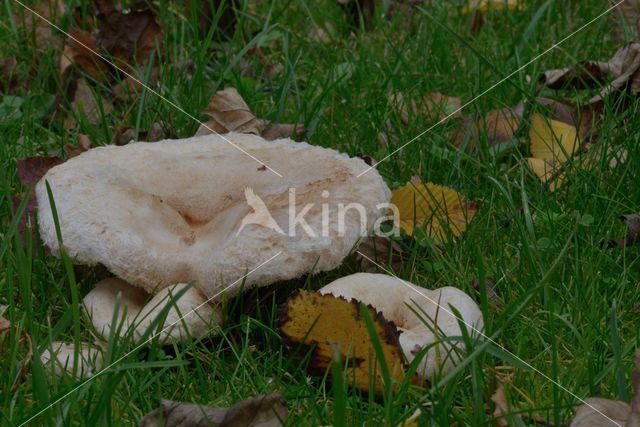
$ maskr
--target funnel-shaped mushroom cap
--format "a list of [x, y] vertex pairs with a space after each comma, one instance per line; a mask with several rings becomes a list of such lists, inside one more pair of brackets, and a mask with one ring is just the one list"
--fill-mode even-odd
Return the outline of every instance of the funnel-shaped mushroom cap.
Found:
[[419, 365], [417, 372], [422, 378], [432, 378], [436, 373], [444, 374], [451, 370], [460, 359], [458, 352], [465, 347], [463, 342], [447, 341], [443, 338], [461, 337], [460, 324], [452, 307], [459, 312], [470, 336], [477, 337], [482, 331], [484, 326], [482, 314], [476, 303], [465, 293], [457, 288], [445, 287], [434, 290], [425, 289], [395, 277], [382, 274], [358, 273], [336, 280], [319, 290], [321, 294], [329, 294], [347, 299], [354, 299], [362, 303], [370, 305], [384, 316], [386, 320], [393, 322], [401, 332], [399, 341], [406, 358], [410, 362], [427, 346], [431, 346]]
[[[92, 149], [49, 170], [36, 189], [39, 208], [39, 224], [43, 240], [55, 254], [59, 252], [53, 217], [44, 180], [49, 182], [57, 209], [65, 250], [77, 263], [103, 264], [119, 277], [152, 293], [171, 285], [196, 280], [199, 288], [207, 297], [211, 297], [272, 257], [279, 255], [245, 278], [244, 288], [298, 277], [315, 269], [322, 271], [335, 268], [349, 252], [363, 233], [369, 231], [386, 212], [377, 205], [389, 201], [390, 191], [374, 169], [357, 178], [368, 167], [361, 159], [349, 157], [336, 151], [286, 139], [269, 141], [253, 135], [231, 133], [225, 135], [234, 145], [215, 135], [147, 143], [132, 143], [122, 147], [111, 146]], [[256, 158], [283, 177], [257, 162]], [[231, 295], [242, 287], [234, 285]]]

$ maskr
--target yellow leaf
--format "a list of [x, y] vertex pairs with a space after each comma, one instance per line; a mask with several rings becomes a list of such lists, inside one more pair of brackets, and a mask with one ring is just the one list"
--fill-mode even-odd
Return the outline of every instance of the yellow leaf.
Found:
[[503, 9], [514, 10], [520, 7], [520, 0], [470, 0], [468, 5], [463, 9], [464, 13], [468, 13], [474, 11], [485, 12], [489, 10], [499, 10]]
[[530, 140], [530, 148], [533, 158], [527, 158], [528, 165], [544, 184], [549, 185], [549, 190], [554, 191], [559, 187], [564, 180], [563, 174], [559, 173], [563, 162], [567, 161], [579, 148], [579, 138], [577, 129], [575, 127], [560, 121], [550, 120], [539, 114], [536, 113], [532, 115], [531, 126], [529, 134]]
[[546, 160], [563, 161], [567, 160], [578, 149], [578, 133], [575, 127], [560, 121], [550, 120], [539, 114], [536, 113], [532, 115], [531, 126], [529, 134], [531, 146], [531, 153], [534, 158]]
[[[376, 359], [373, 344], [365, 322], [360, 313], [359, 302], [329, 295], [322, 295], [318, 292], [301, 290], [287, 300], [280, 310], [280, 332], [287, 344], [295, 349], [298, 345], [315, 346], [307, 369], [313, 375], [324, 375], [331, 365], [334, 354], [338, 353], [342, 360], [346, 362], [345, 373], [347, 380], [363, 391], [368, 391], [375, 374], [374, 387], [377, 393], [383, 392], [383, 379], [380, 361]], [[404, 361], [399, 341], [399, 332], [393, 323], [386, 321], [382, 315], [374, 310], [371, 306], [367, 306], [383, 351], [384, 356], [390, 375], [394, 382], [401, 382], [404, 377]]]
[[465, 231], [468, 224], [473, 218], [477, 210], [475, 204], [466, 201], [463, 196], [451, 188], [431, 183], [424, 184], [419, 182], [405, 185], [393, 191], [391, 202], [398, 208], [400, 215], [400, 227], [409, 235], [413, 235], [415, 227], [425, 225], [427, 235], [440, 242], [446, 242], [450, 231], [453, 236], [459, 236]]

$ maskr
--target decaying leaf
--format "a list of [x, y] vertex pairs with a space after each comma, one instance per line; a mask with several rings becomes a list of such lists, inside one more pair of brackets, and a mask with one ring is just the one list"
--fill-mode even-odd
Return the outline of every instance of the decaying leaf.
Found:
[[23, 242], [27, 227], [32, 225], [37, 207], [37, 201], [33, 189], [37, 183], [46, 173], [51, 168], [59, 164], [63, 163], [63, 159], [56, 157], [46, 157], [37, 156], [16, 160], [17, 174], [19, 179], [24, 187], [28, 189], [26, 194], [22, 193], [18, 194], [13, 197], [13, 206], [15, 214], [26, 196], [28, 199], [24, 214], [20, 219], [18, 226], [18, 231], [23, 238]]
[[607, 244], [608, 248], [618, 247], [622, 248], [639, 243], [640, 241], [640, 214], [625, 214], [620, 216], [620, 219], [625, 222], [627, 229], [626, 235], [622, 238], [618, 238], [610, 239]]
[[490, 10], [495, 10], [508, 9], [513, 10], [519, 8], [521, 1], [519, 0], [470, 0], [468, 5], [463, 8], [463, 12], [467, 13], [475, 11], [486, 12]]
[[[10, 392], [14, 392], [18, 388], [20, 383], [27, 375], [29, 364], [32, 358], [33, 350], [32, 342], [29, 334], [25, 330], [20, 331], [20, 337], [16, 346], [12, 348], [8, 346], [5, 341], [9, 336], [11, 332], [12, 326], [11, 322], [3, 316], [6, 306], [0, 306], [0, 354], [10, 354], [7, 352], [14, 352], [12, 356], [21, 362], [15, 365], [18, 368], [8, 374], [14, 376], [13, 381], [11, 385]], [[0, 394], [4, 392], [0, 389]]]
[[76, 64], [82, 71], [92, 78], [99, 81], [106, 81], [110, 79], [110, 65], [94, 53], [99, 51], [91, 34], [87, 31], [75, 29], [71, 29], [69, 32], [70, 37], [66, 40], [62, 54], [60, 59], [59, 70], [62, 77], [66, 76], [72, 64]]
[[439, 92], [432, 92], [410, 102], [407, 102], [401, 92], [394, 92], [389, 95], [388, 100], [389, 105], [397, 111], [402, 122], [407, 125], [410, 121], [410, 116], [419, 116], [438, 121], [445, 119], [455, 118], [460, 116], [460, 111], [456, 111], [461, 107], [461, 102], [459, 98], [446, 96]]
[[60, 72], [63, 76], [71, 64], [75, 64], [92, 78], [102, 81], [109, 81], [113, 75], [112, 65], [95, 54], [98, 53], [107, 57], [119, 67], [131, 72], [134, 66], [147, 64], [153, 51], [159, 46], [162, 40], [162, 29], [155, 19], [155, 14], [150, 8], [139, 8], [123, 12], [121, 8], [112, 1], [108, 0], [97, 0], [93, 3], [96, 7], [95, 16], [88, 20], [90, 24], [97, 23], [97, 27], [84, 30], [73, 28], [69, 31], [70, 36], [65, 43], [64, 51], [60, 63]]
[[370, 30], [372, 27], [373, 19], [375, 12], [375, 0], [336, 0], [338, 5], [345, 11], [349, 17], [349, 22], [353, 27], [358, 28], [360, 27], [360, 23], [362, 22], [366, 30]]
[[630, 404], [622, 401], [618, 401], [601, 398], [588, 398], [584, 400], [583, 404], [579, 406], [570, 427], [609, 427], [613, 425], [612, 421], [621, 426], [630, 427], [640, 427], [640, 350], [636, 350], [635, 359], [635, 369], [632, 379], [632, 386], [634, 391], [634, 395]]
[[64, 124], [65, 129], [74, 129], [78, 124], [76, 117], [86, 117], [87, 122], [92, 125], [97, 125], [103, 116], [110, 114], [113, 110], [113, 106], [110, 101], [103, 97], [98, 97], [88, 84], [85, 78], [78, 78], [77, 85], [72, 98], [72, 107], [74, 114], [66, 117]]
[[409, 261], [409, 254], [405, 252], [397, 242], [393, 241], [386, 237], [376, 235], [368, 237], [361, 242], [356, 253], [356, 258], [361, 264], [363, 271], [374, 273], [377, 272], [383, 272], [378, 265], [380, 265], [391, 268], [392, 271], [399, 272], [404, 264]]
[[295, 139], [303, 136], [307, 131], [305, 127], [299, 124], [265, 124], [262, 129], [261, 136], [268, 140], [274, 140], [284, 138], [291, 138]]
[[[380, 393], [383, 389], [383, 378], [380, 360], [375, 359], [374, 347], [365, 322], [360, 312], [360, 304], [354, 300], [348, 301], [344, 299], [311, 291], [301, 290], [292, 296], [280, 307], [279, 314], [280, 332], [286, 344], [294, 348], [300, 346], [313, 348], [308, 368], [312, 375], [323, 375], [331, 366], [334, 354], [337, 352], [346, 364], [345, 370], [349, 381], [353, 381], [355, 386], [367, 392], [374, 378], [371, 369], [375, 368], [375, 392]], [[391, 378], [398, 383], [404, 378], [404, 362], [399, 341], [399, 332], [394, 324], [385, 320], [381, 313], [375, 311], [371, 306], [367, 306], [383, 351], [384, 356]]]
[[409, 235], [413, 235], [415, 228], [425, 226], [427, 236], [432, 238], [441, 243], [448, 241], [449, 232], [452, 236], [460, 236], [465, 230], [477, 211], [477, 206], [473, 203], [469, 202], [460, 194], [451, 188], [431, 183], [425, 184], [418, 182], [409, 184], [393, 190], [391, 201], [398, 209], [400, 214], [400, 227]]
[[230, 407], [213, 407], [195, 404], [166, 400], [162, 400], [160, 408], [148, 413], [140, 422], [140, 427], [164, 427], [197, 426], [236, 427], [279, 427], [287, 420], [288, 414], [285, 401], [279, 392], [270, 394], [260, 395], [238, 402]]
[[[15, 23], [17, 27], [24, 31], [25, 39], [29, 42], [34, 39], [36, 49], [41, 52], [54, 47], [60, 46], [60, 40], [57, 36], [59, 33], [47, 22], [34, 14], [25, 8], [16, 4], [17, 10], [13, 17]], [[64, 14], [64, 2], [61, 0], [40, 0], [30, 7], [39, 15], [52, 22], [57, 23], [59, 18]]]
[[284, 124], [272, 123], [256, 118], [249, 107], [235, 88], [230, 87], [214, 94], [203, 113], [209, 115], [212, 119], [200, 125], [195, 135], [199, 136], [213, 133], [224, 134], [232, 131], [259, 135], [268, 140], [273, 140], [283, 138], [299, 138], [307, 132], [306, 128], [300, 124]]
[[531, 158], [527, 158], [528, 165], [546, 186], [547, 184], [552, 192], [563, 183], [564, 178], [561, 174], [561, 166], [576, 153], [579, 147], [578, 131], [575, 127], [559, 121], [547, 119], [540, 114], [534, 113], [531, 118], [531, 127], [529, 131]]
[[260, 123], [253, 114], [246, 103], [235, 88], [229, 87], [214, 94], [207, 107], [203, 112], [213, 119], [205, 123], [206, 127], [201, 125], [196, 135], [201, 135], [211, 133], [207, 127], [213, 130], [218, 133], [226, 133], [232, 131], [244, 133], [260, 134]]
[[481, 136], [486, 133], [487, 143], [491, 146], [507, 142], [512, 139], [521, 124], [524, 112], [524, 103], [520, 102], [515, 107], [509, 108], [504, 108], [493, 110], [478, 118], [471, 116], [467, 116], [463, 118], [461, 127], [450, 135], [450, 138], [457, 147], [462, 147], [473, 148]]
[[[607, 62], [591, 61], [586, 61], [576, 65], [559, 69], [545, 71], [541, 77], [543, 83], [553, 88], [560, 88], [569, 86], [590, 87], [604, 85], [595, 96], [591, 98], [590, 103], [600, 102], [606, 95], [623, 90], [627, 91], [635, 97], [640, 91], [640, 44], [634, 42], [626, 45], [617, 51], [613, 57]], [[614, 79], [608, 83], [603, 83], [605, 77]]]
[[610, 7], [616, 7], [611, 11], [613, 20], [612, 31], [613, 40], [618, 43], [623, 43], [628, 40], [637, 39], [640, 34], [640, 1], [636, 0], [625, 0], [620, 3], [620, 0], [609, 0]]

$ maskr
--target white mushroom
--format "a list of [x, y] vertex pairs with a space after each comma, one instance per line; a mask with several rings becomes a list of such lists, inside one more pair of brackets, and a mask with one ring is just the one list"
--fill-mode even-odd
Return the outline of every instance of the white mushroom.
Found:
[[[49, 366], [57, 376], [65, 372], [69, 374], [73, 374], [75, 351], [74, 345], [56, 341], [51, 343], [51, 349], [46, 349], [42, 354], [40, 359], [44, 366]], [[85, 376], [90, 376], [102, 369], [103, 361], [102, 350], [98, 348], [85, 343], [81, 343], [77, 353], [79, 357], [77, 362], [76, 375], [80, 377]]]
[[[332, 150], [286, 139], [267, 141], [256, 135], [228, 133], [224, 137], [209, 135], [184, 139], [94, 148], [49, 170], [36, 188], [39, 211], [38, 221], [43, 242], [57, 255], [59, 250], [54, 221], [45, 182], [49, 182], [57, 210], [61, 233], [66, 252], [75, 262], [83, 264], [103, 264], [120, 279], [154, 294], [178, 283], [195, 282], [194, 291], [200, 292], [205, 299], [230, 297], [241, 290], [299, 277], [314, 270], [323, 271], [337, 267], [363, 234], [367, 233], [386, 212], [378, 206], [390, 199], [390, 191], [375, 169], [356, 177], [368, 167], [363, 161]], [[96, 326], [102, 328], [109, 324], [116, 293], [102, 289], [84, 303], [101, 320]], [[140, 298], [132, 293], [123, 292], [123, 298]], [[104, 287], [115, 286], [115, 282], [107, 282]], [[105, 297], [100, 303], [91, 298]]]
[[462, 337], [459, 321], [455, 316], [452, 307], [459, 312], [470, 336], [477, 337], [484, 328], [482, 313], [476, 303], [465, 293], [457, 288], [445, 287], [434, 290], [425, 289], [395, 277], [382, 274], [358, 273], [336, 280], [319, 290], [321, 294], [329, 294], [347, 299], [354, 299], [362, 303], [370, 305], [384, 316], [386, 320], [393, 322], [401, 332], [399, 341], [406, 358], [411, 363], [425, 346], [430, 346], [425, 356], [420, 363], [417, 372], [423, 378], [432, 378], [437, 374], [445, 374], [453, 369], [460, 360], [460, 351], [464, 346], [462, 341], [442, 341], [443, 338]]
[[[209, 303], [199, 290], [193, 287], [184, 290], [187, 284], [179, 284], [163, 289], [148, 301], [149, 296], [144, 290], [137, 288], [118, 278], [111, 278], [100, 281], [87, 295], [83, 301], [84, 308], [90, 317], [97, 333], [106, 339], [111, 334], [114, 308], [118, 308], [116, 329], [121, 337], [133, 330], [135, 341], [139, 341], [143, 336], [150, 338], [161, 328], [160, 342], [177, 341], [188, 337], [199, 338], [207, 335], [220, 324], [221, 316], [217, 309]], [[165, 315], [164, 324], [159, 327], [152, 322], [161, 314]], [[166, 309], [166, 314], [161, 313]]]

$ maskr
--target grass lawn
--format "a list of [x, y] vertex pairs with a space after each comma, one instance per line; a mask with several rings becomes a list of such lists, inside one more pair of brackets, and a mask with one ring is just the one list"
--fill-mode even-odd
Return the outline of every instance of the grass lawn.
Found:
[[[612, 99], [605, 100], [604, 119], [597, 124], [599, 147], [627, 148], [629, 158], [612, 170], [606, 159], [589, 169], [568, 166], [564, 185], [554, 192], [542, 186], [523, 159], [529, 156], [527, 122], [509, 143], [492, 147], [481, 133], [474, 151], [457, 150], [448, 136], [458, 125], [453, 121], [436, 126], [377, 167], [392, 190], [414, 177], [455, 188], [480, 207], [467, 232], [440, 251], [418, 238], [402, 237], [399, 242], [413, 257], [396, 274], [426, 288], [457, 286], [480, 302], [488, 300], [471, 286], [474, 278], [492, 277], [500, 299], [482, 305], [487, 335], [518, 357], [509, 357], [495, 345], [468, 349], [469, 362], [446, 377], [390, 398], [375, 397], [325, 378], [310, 377], [277, 335], [277, 307], [298, 287], [316, 288], [362, 269], [353, 255], [337, 270], [247, 293], [227, 303], [226, 326], [217, 336], [167, 347], [151, 345], [132, 352], [110, 370], [79, 387], [80, 380], [51, 374], [38, 357], [54, 341], [93, 340], [88, 320], [83, 319], [77, 303], [105, 273], [81, 266], [71, 270], [36, 242], [24, 245], [17, 235], [12, 198], [23, 190], [16, 174], [15, 158], [62, 154], [65, 144], [75, 145], [79, 134], [87, 134], [95, 147], [111, 143], [115, 130], [124, 125], [139, 133], [160, 122], [167, 138], [192, 137], [199, 123], [146, 90], [132, 102], [119, 102], [93, 124], [81, 117], [76, 127], [64, 128], [68, 106], [59, 77], [60, 45], [36, 46], [35, 34], [15, 25], [9, 17], [22, 9], [15, 0], [4, 0], [0, 17], [0, 58], [16, 58], [16, 87], [3, 80], [0, 106], [0, 304], [13, 327], [0, 346], [0, 425], [18, 425], [62, 396], [68, 395], [32, 421], [31, 425], [135, 424], [164, 398], [224, 407], [257, 394], [280, 391], [288, 401], [290, 425], [397, 425], [421, 408], [420, 425], [495, 425], [491, 396], [498, 378], [508, 383], [507, 395], [519, 415], [512, 425], [569, 424], [580, 398], [595, 396], [627, 400], [634, 349], [640, 346], [640, 254], [638, 246], [602, 250], [601, 241], [626, 233], [620, 215], [640, 211], [639, 102], [630, 96], [621, 110]], [[305, 124], [309, 143], [380, 159], [435, 124], [434, 118], [410, 112], [407, 124], [387, 101], [390, 92], [399, 92], [410, 101], [434, 90], [467, 102], [608, 9], [606, 0], [557, 1], [527, 0], [520, 9], [489, 11], [476, 35], [470, 33], [472, 14], [463, 13], [462, 1], [434, 0], [375, 20], [371, 31], [352, 28], [347, 14], [333, 1], [238, 1], [237, 28], [230, 42], [199, 34], [196, 0], [186, 12], [181, 2], [154, 1], [163, 32], [163, 46], [155, 51], [152, 60], [159, 70], [158, 91], [193, 116], [206, 120], [201, 113], [213, 93], [228, 86], [236, 87], [256, 116], [276, 122]], [[537, 79], [541, 72], [587, 59], [608, 60], [619, 47], [611, 39], [611, 18], [607, 14], [466, 107], [463, 114], [486, 112], [544, 95], [584, 101], [584, 92], [543, 88]], [[111, 340], [106, 361], [116, 361], [135, 346], [127, 340]], [[57, 22], [65, 30], [71, 25], [71, 10], [82, 2], [70, 0]], [[26, 353], [21, 331], [28, 333], [33, 345], [33, 358], [19, 376]], [[89, 79], [99, 96], [110, 97], [111, 86]], [[327, 24], [328, 43], [318, 40], [316, 28]], [[259, 45], [269, 62], [265, 65], [249, 49]], [[282, 72], [270, 74], [268, 64], [282, 64]], [[55, 114], [46, 106], [59, 102], [61, 110]], [[386, 134], [387, 144], [380, 143], [380, 133]], [[526, 368], [519, 357], [540, 372]]]

